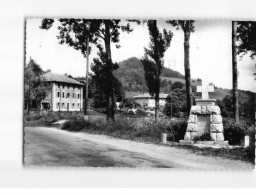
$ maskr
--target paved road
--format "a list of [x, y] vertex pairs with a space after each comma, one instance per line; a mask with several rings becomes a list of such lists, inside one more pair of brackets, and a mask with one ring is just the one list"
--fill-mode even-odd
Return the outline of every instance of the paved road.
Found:
[[198, 155], [184, 149], [179, 149], [171, 147], [136, 142], [127, 140], [115, 139], [107, 136], [82, 133], [72, 133], [54, 128], [36, 127], [25, 127], [24, 148], [24, 161], [25, 165], [48, 166], [67, 166], [100, 167], [149, 167], [197, 169], [252, 169], [254, 165], [236, 160], [230, 160], [218, 157], [211, 157]]

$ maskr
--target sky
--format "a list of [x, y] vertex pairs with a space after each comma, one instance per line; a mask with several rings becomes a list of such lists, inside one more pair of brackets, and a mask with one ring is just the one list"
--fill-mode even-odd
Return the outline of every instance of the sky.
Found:
[[[190, 56], [191, 78], [201, 78], [213, 83], [218, 87], [232, 89], [232, 65], [231, 36], [231, 21], [223, 20], [200, 20], [195, 22], [195, 32], [191, 34], [190, 43]], [[55, 22], [52, 28], [48, 30], [43, 30], [39, 28], [42, 18], [33, 19], [27, 19], [26, 34], [26, 63], [29, 62], [30, 57], [36, 61], [44, 70], [51, 69], [52, 72], [60, 74], [69, 74], [73, 76], [85, 76], [86, 70], [86, 60], [80, 52], [66, 45], [61, 45], [56, 37], [58, 33], [57, 27], [59, 22]], [[114, 62], [119, 62], [127, 59], [131, 57], [136, 57], [140, 59], [144, 54], [144, 48], [149, 46], [149, 35], [146, 23], [145, 25], [130, 24], [134, 31], [128, 34], [124, 32], [120, 32], [120, 42], [121, 48], [117, 49], [114, 45], [111, 45], [112, 53], [112, 58]], [[184, 38], [182, 30], [177, 30], [162, 20], [158, 20], [157, 24], [160, 31], [164, 28], [172, 31], [174, 35], [171, 42], [170, 46], [165, 53], [164, 60], [164, 66], [180, 72], [184, 75]], [[255, 63], [256, 65], [256, 59], [252, 60], [247, 53], [243, 58], [238, 57], [238, 70], [239, 74], [238, 81], [238, 88], [241, 89], [256, 92], [256, 80], [254, 80], [253, 73], [256, 72]], [[93, 46], [89, 61], [91, 63], [93, 58], [97, 57], [97, 49]]]

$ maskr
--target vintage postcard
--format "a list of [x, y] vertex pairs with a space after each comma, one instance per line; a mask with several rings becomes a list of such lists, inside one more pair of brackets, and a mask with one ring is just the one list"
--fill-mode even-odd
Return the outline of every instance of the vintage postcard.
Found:
[[254, 168], [255, 156], [255, 142], [256, 44], [256, 21], [209, 20], [175, 19], [101, 19], [79, 18], [39, 18], [27, 17], [25, 20], [24, 63], [24, 98], [23, 163], [24, 167], [37, 166], [62, 167], [163, 168], [205, 170], [249, 170]]

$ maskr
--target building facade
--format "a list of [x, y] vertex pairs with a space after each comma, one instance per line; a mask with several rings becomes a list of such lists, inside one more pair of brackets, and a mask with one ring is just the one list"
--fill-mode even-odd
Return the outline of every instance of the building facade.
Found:
[[[151, 95], [147, 93], [145, 94], [144, 94], [132, 97], [135, 99], [135, 103], [139, 104], [142, 108], [147, 108], [145, 107], [154, 108], [155, 106], [155, 101], [154, 97], [150, 96]], [[167, 94], [160, 93], [159, 96], [159, 105], [161, 106], [165, 106], [167, 96], [169, 95]]]
[[50, 84], [48, 85], [51, 85], [49, 93], [47, 93], [47, 97], [41, 102], [41, 108], [42, 110], [53, 111], [82, 111], [83, 109], [83, 88], [84, 84], [76, 80], [63, 75], [54, 74], [49, 72], [44, 75], [44, 80]]

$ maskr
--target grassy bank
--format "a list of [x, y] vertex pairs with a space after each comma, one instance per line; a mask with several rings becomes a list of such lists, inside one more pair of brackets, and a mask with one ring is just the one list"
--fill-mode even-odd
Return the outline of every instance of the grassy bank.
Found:
[[104, 118], [99, 118], [91, 117], [87, 120], [81, 117], [75, 120], [71, 120], [64, 123], [61, 128], [62, 129], [70, 131], [81, 131], [90, 133], [110, 135], [111, 136], [123, 139], [136, 140], [142, 140], [147, 142], [160, 143], [161, 139], [161, 133], [168, 133], [171, 141], [177, 141], [183, 138], [185, 133], [187, 124], [185, 120], [181, 120], [171, 121], [173, 120], [160, 119], [157, 124], [153, 118], [144, 118], [142, 119], [118, 117], [116, 121], [107, 123]]

